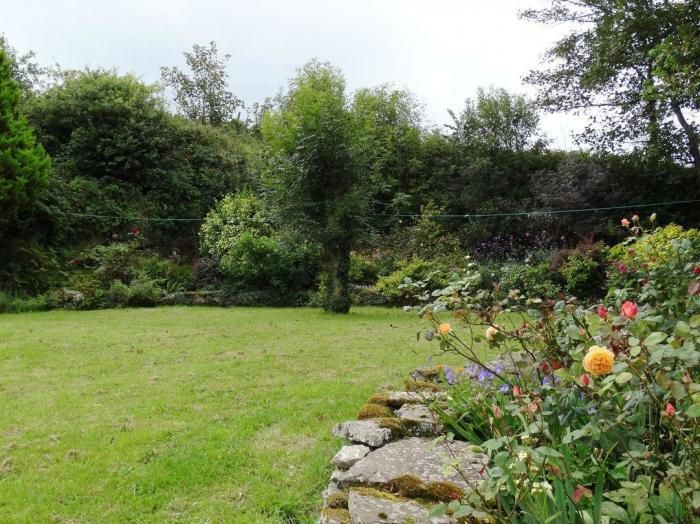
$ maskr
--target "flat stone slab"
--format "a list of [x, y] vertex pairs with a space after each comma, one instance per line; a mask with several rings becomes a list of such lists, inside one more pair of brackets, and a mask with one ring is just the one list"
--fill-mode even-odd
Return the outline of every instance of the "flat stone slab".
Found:
[[396, 416], [403, 422], [408, 434], [412, 436], [428, 437], [432, 436], [434, 437], [444, 434], [445, 428], [436, 414], [430, 411], [426, 405], [422, 404], [404, 404], [400, 409], [396, 411]]
[[[484, 467], [488, 464], [487, 455], [471, 452], [471, 444], [458, 441], [434, 445], [432, 438], [411, 437], [388, 444], [372, 452], [349, 469], [340, 482], [340, 487], [350, 487], [360, 485], [379, 487], [390, 487], [393, 483], [401, 481], [401, 477], [412, 477], [427, 485], [439, 482], [450, 483], [465, 493], [471, 490], [468, 482], [475, 483], [482, 480]], [[452, 468], [442, 468], [452, 462], [452, 456], [457, 460], [461, 475]]]
[[352, 445], [350, 446], [345, 446], [339, 450], [337, 454], [333, 458], [331, 462], [335, 467], [341, 470], [346, 470], [363, 458], [371, 451], [370, 448], [364, 445]]
[[333, 427], [332, 432], [335, 437], [346, 439], [350, 441], [367, 445], [374, 448], [381, 447], [392, 439], [392, 434], [390, 429], [381, 427], [377, 422], [370, 420], [359, 420], [357, 421], [351, 421], [340, 423]]
[[358, 493], [351, 490], [349, 497], [348, 507], [352, 524], [456, 524], [457, 520], [450, 517], [430, 517], [428, 509], [414, 502], [400, 502]]
[[365, 495], [352, 491], [349, 495], [348, 509], [350, 514], [352, 524], [405, 524], [409, 522], [413, 524], [431, 524], [428, 510], [414, 502], [399, 502]]
[[423, 391], [419, 392], [409, 391], [397, 391], [393, 392], [388, 392], [387, 397], [386, 404], [393, 408], [398, 408], [403, 406], [406, 404], [420, 404], [438, 399], [444, 398], [446, 394], [442, 392]]

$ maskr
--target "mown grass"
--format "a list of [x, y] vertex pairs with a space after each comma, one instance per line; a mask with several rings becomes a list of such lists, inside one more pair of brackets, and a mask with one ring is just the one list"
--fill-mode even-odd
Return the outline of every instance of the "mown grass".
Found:
[[422, 364], [437, 345], [416, 341], [416, 332], [424, 326], [414, 314], [382, 308], [354, 308], [349, 316], [331, 316], [314, 309], [255, 309], [163, 308], [82, 312], [57, 311], [0, 316], [0, 521], [30, 522], [313, 522], [330, 472], [329, 461], [340, 443], [328, 433], [334, 423], [354, 416], [379, 383], [400, 383], [414, 366]]

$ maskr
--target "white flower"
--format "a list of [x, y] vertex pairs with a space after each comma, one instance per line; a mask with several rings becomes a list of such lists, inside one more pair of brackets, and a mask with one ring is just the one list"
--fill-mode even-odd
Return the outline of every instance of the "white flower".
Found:
[[526, 461], [529, 456], [527, 452], [525, 451], [520, 451], [518, 454], [518, 459], [521, 461]]

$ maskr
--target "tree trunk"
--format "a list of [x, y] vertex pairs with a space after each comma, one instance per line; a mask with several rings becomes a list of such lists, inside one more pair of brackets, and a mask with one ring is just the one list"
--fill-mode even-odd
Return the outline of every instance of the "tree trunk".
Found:
[[323, 309], [328, 312], [347, 314], [350, 309], [350, 280], [349, 276], [350, 264], [350, 249], [341, 246], [324, 254], [323, 259], [324, 272], [322, 277], [321, 286], [321, 290]]
[[687, 121], [684, 116], [679, 104], [676, 102], [672, 102], [671, 106], [676, 117], [681, 127], [686, 135], [689, 152], [693, 160], [693, 163], [697, 172], [700, 176], [700, 139], [698, 135], [698, 131], [690, 124]]

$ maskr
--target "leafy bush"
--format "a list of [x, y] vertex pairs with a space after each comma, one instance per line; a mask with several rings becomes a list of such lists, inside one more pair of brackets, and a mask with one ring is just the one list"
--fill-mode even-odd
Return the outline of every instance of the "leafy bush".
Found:
[[558, 270], [564, 278], [566, 291], [580, 297], [600, 297], [605, 287], [606, 248], [602, 242], [595, 243], [586, 242], [579, 244], [574, 250], [561, 250], [553, 257], [552, 268]]
[[102, 285], [107, 285], [116, 280], [128, 284], [134, 276], [139, 265], [138, 262], [139, 253], [137, 244], [133, 242], [115, 242], [110, 244], [97, 246], [90, 251], [85, 257], [84, 262], [87, 267], [93, 267], [95, 276]]
[[221, 257], [234, 248], [241, 237], [246, 234], [251, 234], [255, 236], [270, 236], [272, 232], [272, 226], [266, 215], [261, 201], [255, 194], [243, 191], [235, 194], [226, 196], [208, 213], [200, 231], [200, 245], [203, 252], [209, 255]]
[[48, 297], [45, 295], [38, 295], [34, 297], [12, 296], [0, 291], [0, 313], [15, 313], [39, 311], [50, 309], [50, 303]]
[[257, 237], [251, 233], [244, 233], [238, 240], [221, 258], [222, 273], [228, 277], [233, 287], [240, 290], [262, 290], [281, 291], [305, 289], [312, 285], [316, 274], [317, 250], [310, 245], [301, 243], [294, 246], [285, 246], [276, 238], [264, 236]]
[[155, 307], [165, 294], [157, 281], [150, 279], [145, 273], [138, 276], [128, 285], [118, 280], [114, 281], [109, 289], [107, 296], [109, 301], [112, 305], [124, 307]]
[[350, 278], [352, 283], [358, 285], [374, 285], [377, 281], [380, 269], [371, 257], [354, 252], [352, 252], [350, 260]]
[[[492, 291], [480, 289], [477, 267], [432, 297], [421, 295], [430, 302], [420, 310], [433, 326], [425, 338], [439, 341], [441, 351], [459, 354], [468, 361], [462, 372], [445, 367], [444, 379], [451, 385], [445, 405], [433, 405], [458, 437], [468, 440], [489, 456], [483, 482], [459, 502], [433, 509], [434, 515], [450, 511], [454, 516], [501, 522], [527, 523], [632, 522], [694, 522], [700, 510], [700, 382], [700, 271], [696, 243], [687, 238], [670, 242], [666, 258], [639, 270], [640, 281], [632, 291], [638, 302], [630, 301], [627, 289], [612, 289], [608, 295], [612, 305], [591, 311], [570, 299], [556, 301], [535, 297], [511, 296], [502, 299]], [[505, 353], [495, 362], [483, 362], [479, 345], [484, 342]], [[472, 336], [465, 337], [441, 318], [447, 310]], [[650, 244], [649, 234], [639, 229], [624, 245]]]
[[403, 287], [407, 282], [416, 281], [428, 281], [434, 288], [441, 287], [447, 284], [449, 278], [449, 274], [445, 267], [434, 262], [430, 262], [422, 259], [417, 258], [410, 261], [401, 261], [397, 263], [398, 269], [389, 275], [380, 277], [373, 289], [378, 293], [386, 297], [387, 301], [394, 304], [398, 304], [407, 303], [412, 297], [411, 290]]
[[627, 296], [634, 297], [641, 289], [646, 279], [646, 273], [653, 268], [661, 267], [673, 257], [677, 255], [677, 251], [680, 246], [685, 246], [689, 257], [700, 258], [700, 232], [696, 229], [685, 230], [680, 226], [673, 224], [668, 225], [662, 228], [648, 229], [643, 228], [638, 218], [629, 223], [631, 237], [626, 240], [612, 247], [609, 252], [608, 286], [612, 289], [611, 294], [621, 294], [617, 289], [624, 289]]
[[498, 284], [499, 296], [506, 296], [510, 293], [516, 291], [529, 297], [556, 298], [561, 291], [561, 287], [555, 281], [556, 275], [549, 269], [549, 264], [543, 262], [534, 264], [524, 263], [512, 263], [505, 265], [501, 268], [500, 277]]
[[286, 238], [276, 233], [265, 215], [264, 209], [258, 197], [251, 193], [242, 192], [227, 197], [211, 210], [202, 226], [200, 234], [202, 250], [211, 256], [219, 259], [221, 275], [227, 278], [228, 284], [238, 292], [266, 290], [277, 293], [291, 293], [309, 288], [315, 283], [318, 265], [318, 251], [315, 246], [295, 238]]

